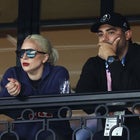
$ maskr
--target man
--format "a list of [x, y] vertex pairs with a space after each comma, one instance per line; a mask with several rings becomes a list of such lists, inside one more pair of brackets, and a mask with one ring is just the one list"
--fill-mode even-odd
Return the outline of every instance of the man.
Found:
[[[88, 59], [86, 63], [84, 64], [80, 78], [77, 85], [76, 90], [77, 93], [86, 92], [112, 91], [137, 90], [140, 89], [140, 47], [137, 43], [132, 43], [132, 32], [129, 24], [125, 17], [118, 13], [106, 13], [106, 14], [99, 18], [97, 22], [91, 26], [91, 32], [93, 32], [97, 34], [99, 40], [97, 45], [99, 48], [98, 54], [96, 57], [92, 57]], [[136, 124], [140, 125], [138, 118], [136, 118], [134, 123], [132, 119], [125, 119], [126, 123], [128, 123], [127, 125], [131, 132], [130, 136], [131, 138], [133, 140], [132, 138], [137, 131], [132, 129], [134, 128]], [[109, 137], [108, 136], [104, 136], [103, 132], [101, 132], [95, 139], [101, 140], [104, 139], [109, 139]], [[126, 134], [125, 136], [117, 137], [118, 139], [122, 138], [122, 140], [123, 140], [127, 139]], [[129, 111], [127, 109], [127, 111], [125, 113]], [[140, 129], [139, 132], [140, 134]]]

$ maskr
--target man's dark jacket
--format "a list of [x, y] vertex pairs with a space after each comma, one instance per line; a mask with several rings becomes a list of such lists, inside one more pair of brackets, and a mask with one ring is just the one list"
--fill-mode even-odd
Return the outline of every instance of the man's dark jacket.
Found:
[[[125, 59], [124, 66], [120, 61], [116, 61], [109, 65], [109, 68], [108, 68], [111, 73], [112, 85], [112, 91], [122, 91], [135, 90], [139, 90], [140, 88], [140, 45], [139, 45], [135, 43], [131, 43], [129, 47], [126, 55], [124, 61]], [[81, 73], [80, 78], [76, 87], [76, 93], [87, 93], [91, 92], [92, 94], [96, 93], [96, 95], [99, 91], [99, 94], [106, 92], [107, 92], [107, 84], [106, 69], [105, 60], [101, 59], [100, 57], [96, 56], [97, 57], [92, 57], [88, 59], [86, 63], [84, 65]], [[130, 134], [131, 139], [129, 140], [139, 140], [140, 138], [140, 121], [138, 117], [131, 117], [133, 118], [129, 118], [125, 119], [125, 125], [129, 128], [130, 132], [131, 136]], [[108, 140], [109, 138], [110, 137], [105, 137], [103, 136], [104, 130], [99, 132], [95, 135], [95, 136], [93, 140]], [[123, 137], [114, 137], [113, 140], [119, 140], [127, 140], [126, 134], [123, 134]], [[90, 110], [86, 110], [87, 114], [88, 113], [94, 110], [92, 109]], [[131, 114], [132, 113], [127, 110], [126, 109], [126, 114], [130, 113]]]
[[[109, 69], [111, 73], [112, 85], [112, 89], [113, 91], [126, 90], [133, 90], [140, 89], [140, 46], [137, 44], [131, 44], [125, 57], [125, 66], [122, 65], [121, 61], [117, 61], [112, 63], [109, 67]], [[107, 83], [106, 72], [105, 61], [99, 57], [97, 55], [96, 57], [92, 57], [88, 59], [83, 68], [81, 73], [80, 78], [76, 87], [76, 92], [92, 92], [103, 91], [107, 91]]]

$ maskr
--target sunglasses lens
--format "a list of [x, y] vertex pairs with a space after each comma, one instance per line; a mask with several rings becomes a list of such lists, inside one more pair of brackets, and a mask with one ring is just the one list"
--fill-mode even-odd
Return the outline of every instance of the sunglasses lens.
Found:
[[34, 58], [36, 55], [36, 51], [34, 50], [27, 50], [26, 53], [27, 57], [30, 58]]
[[22, 50], [16, 51], [17, 56], [21, 58], [23, 58], [24, 54], [25, 53], [27, 54], [25, 55], [29, 58], [34, 58], [36, 55], [37, 51], [35, 50], [30, 49], [28, 50], [20, 49]]
[[26, 50], [20, 50], [19, 53], [19, 57], [22, 58], [23, 58], [25, 51]]
[[17, 50], [16, 53], [17, 57], [18, 57], [22, 58], [25, 52], [25, 50]]

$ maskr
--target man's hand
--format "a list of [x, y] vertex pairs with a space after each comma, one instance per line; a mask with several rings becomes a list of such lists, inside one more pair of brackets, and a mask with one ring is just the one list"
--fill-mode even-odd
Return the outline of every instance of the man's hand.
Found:
[[105, 60], [107, 60], [108, 56], [115, 56], [116, 55], [117, 45], [120, 39], [121, 38], [116, 38], [113, 43], [103, 42], [99, 42], [98, 44], [99, 48], [98, 55], [99, 57]]

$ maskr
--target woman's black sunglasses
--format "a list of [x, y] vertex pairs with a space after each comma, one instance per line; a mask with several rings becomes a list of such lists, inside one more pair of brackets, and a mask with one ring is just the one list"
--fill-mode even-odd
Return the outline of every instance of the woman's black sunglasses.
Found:
[[29, 58], [34, 58], [35, 57], [37, 53], [45, 54], [47, 53], [39, 51], [32, 49], [22, 49], [20, 50], [16, 50], [17, 57], [22, 58], [23, 58], [25, 52], [27, 54], [25, 55]]

